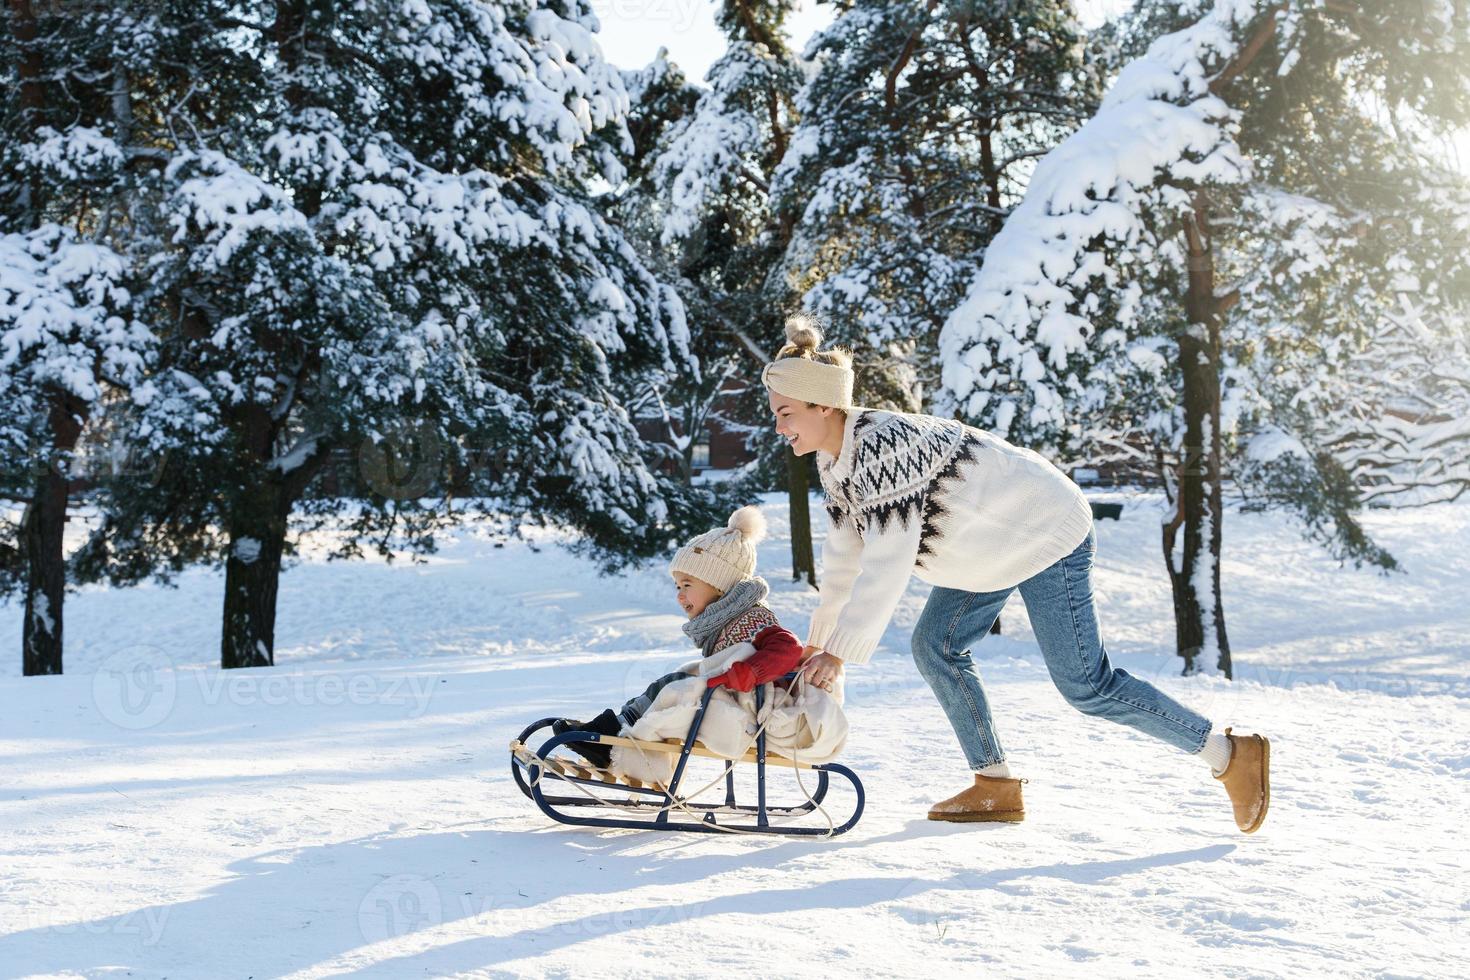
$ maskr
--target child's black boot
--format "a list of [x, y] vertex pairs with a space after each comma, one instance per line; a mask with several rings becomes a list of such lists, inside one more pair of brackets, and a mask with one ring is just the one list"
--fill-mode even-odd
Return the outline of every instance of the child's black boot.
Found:
[[[556, 720], [552, 725], [552, 730], [555, 735], [560, 735], [570, 731], [585, 731], [594, 732], [600, 735], [615, 736], [621, 732], [622, 722], [611, 709], [606, 709], [593, 719], [585, 723], [565, 718]], [[571, 742], [566, 745], [600, 769], [606, 769], [612, 760], [610, 747], [601, 743], [587, 742]]]

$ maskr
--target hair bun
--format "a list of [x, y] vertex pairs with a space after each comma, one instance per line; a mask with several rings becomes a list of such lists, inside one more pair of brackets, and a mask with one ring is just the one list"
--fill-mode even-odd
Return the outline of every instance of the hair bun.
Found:
[[766, 519], [757, 505], [747, 505], [736, 510], [729, 519], [727, 527], [737, 530], [752, 545], [759, 543], [766, 535]]
[[785, 331], [788, 342], [799, 349], [816, 350], [821, 343], [823, 335], [817, 320], [811, 314], [803, 312], [790, 315], [785, 322]]

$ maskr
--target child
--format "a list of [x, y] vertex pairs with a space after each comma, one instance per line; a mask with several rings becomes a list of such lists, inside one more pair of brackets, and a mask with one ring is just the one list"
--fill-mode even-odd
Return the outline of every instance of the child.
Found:
[[[795, 668], [802, 656], [802, 645], [792, 633], [781, 627], [765, 601], [770, 589], [764, 579], [754, 575], [756, 560], [755, 545], [765, 537], [765, 520], [757, 506], [745, 506], [733, 513], [726, 526], [695, 537], [677, 552], [669, 568], [677, 590], [677, 600], [689, 619], [682, 628], [706, 658], [744, 641], [754, 646], [755, 653], [707, 680], [708, 687], [726, 686], [735, 691], [749, 691], [760, 684], [780, 677]], [[588, 731], [613, 737], [643, 716], [664, 686], [693, 675], [680, 671], [660, 676], [641, 694], [627, 701], [620, 710], [606, 709], [587, 723], [562, 718], [553, 723], [553, 732]], [[602, 743], [574, 742], [568, 746], [600, 768], [607, 768], [611, 758], [610, 748]]]

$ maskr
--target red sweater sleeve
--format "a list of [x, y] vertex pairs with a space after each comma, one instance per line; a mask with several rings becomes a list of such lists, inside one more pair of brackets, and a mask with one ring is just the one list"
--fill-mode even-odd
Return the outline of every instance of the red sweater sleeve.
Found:
[[758, 684], [777, 679], [794, 669], [800, 661], [803, 648], [796, 636], [781, 626], [768, 626], [751, 640], [757, 652], [744, 660], [731, 665], [730, 669], [709, 679], [706, 686], [715, 687], [724, 684], [737, 691], [749, 691]]

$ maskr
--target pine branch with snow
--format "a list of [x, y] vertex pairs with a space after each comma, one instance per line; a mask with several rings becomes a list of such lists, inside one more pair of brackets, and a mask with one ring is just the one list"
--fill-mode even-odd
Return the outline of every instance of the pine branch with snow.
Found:
[[1067, 133], [1094, 96], [1080, 58], [1080, 32], [1068, 5], [1044, 3], [993, 7], [856, 2], [808, 43], [806, 55], [818, 62], [799, 102], [803, 120], [772, 180], [776, 206], [792, 211], [796, 223], [785, 261], [785, 273], [803, 293], [803, 304], [831, 322], [835, 338], [855, 348], [863, 404], [893, 404], [910, 410], [928, 406], [947, 415], [947, 398], [939, 386], [937, 335], [946, 315], [958, 304], [991, 241], [1022, 193], [1031, 160]]
[[[591, 546], [620, 558], [655, 553], [665, 544], [670, 487], [656, 475], [624, 403], [648, 377], [695, 368], [683, 304], [596, 207], [592, 184], [623, 180], [629, 103], [620, 72], [600, 56], [591, 9], [581, 2], [488, 4], [472, 0], [426, 0], [327, 11], [297, 0], [281, 4], [274, 23], [227, 5], [153, 11], [154, 46], [125, 44], [124, 26], [114, 22], [123, 88], [140, 81], [129, 137], [149, 154], [121, 153], [151, 169], [130, 240], [150, 285], [139, 298], [160, 335], [159, 364], [137, 387], [121, 437], [168, 462], [146, 481], [118, 480], [109, 488], [111, 519], [88, 551], [87, 574], [128, 580], [206, 559], [226, 566], [226, 664], [270, 662], [275, 581], [302, 504], [318, 519], [328, 507], [303, 495], [326, 472], [365, 494], [341, 550], [433, 547], [427, 531], [455, 511], [435, 502], [451, 481], [525, 520], [561, 520], [586, 532]], [[360, 463], [344, 475], [335, 462], [345, 456]]]

